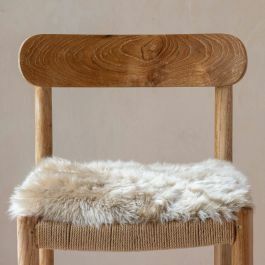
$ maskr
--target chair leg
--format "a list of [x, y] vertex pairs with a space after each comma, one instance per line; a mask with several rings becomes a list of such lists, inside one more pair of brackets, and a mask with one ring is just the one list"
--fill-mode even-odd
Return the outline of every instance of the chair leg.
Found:
[[222, 245], [218, 245], [214, 246], [214, 265], [231, 265], [231, 254], [232, 246], [228, 244], [224, 244]]
[[50, 249], [40, 249], [39, 252], [39, 265], [54, 265], [54, 251]]
[[39, 249], [36, 247], [34, 239], [34, 228], [36, 223], [36, 219], [31, 217], [19, 217], [17, 220], [17, 239], [18, 261], [18, 265], [39, 265]]
[[253, 210], [250, 208], [244, 208], [238, 213], [237, 228], [236, 239], [232, 247], [232, 265], [253, 265]]

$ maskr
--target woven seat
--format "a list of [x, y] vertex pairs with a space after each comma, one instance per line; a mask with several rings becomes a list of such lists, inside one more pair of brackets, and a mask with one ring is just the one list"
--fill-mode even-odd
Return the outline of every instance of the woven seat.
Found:
[[45, 221], [38, 222], [35, 228], [35, 243], [39, 248], [50, 249], [75, 250], [106, 251], [139, 251], [156, 250], [180, 248], [195, 247], [220, 244], [233, 244], [236, 234], [236, 227], [234, 222], [229, 222], [225, 221], [221, 223], [210, 220], [205, 221], [196, 220], [198, 221], [181, 222], [173, 221], [165, 223], [127, 224], [123, 224], [103, 225], [99, 228], [88, 226], [81, 226], [64, 223]]

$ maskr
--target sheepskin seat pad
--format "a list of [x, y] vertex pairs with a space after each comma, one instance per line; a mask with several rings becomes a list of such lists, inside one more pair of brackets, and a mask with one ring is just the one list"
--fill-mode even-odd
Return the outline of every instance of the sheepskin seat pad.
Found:
[[251, 206], [250, 189], [245, 176], [241, 173], [229, 162], [212, 159], [198, 163], [188, 164], [177, 164], [159, 163], [144, 165], [136, 162], [108, 161], [95, 161], [87, 163], [72, 162], [60, 158], [52, 157], [41, 161], [20, 186], [16, 188], [11, 198], [10, 213], [13, 217], [22, 216], [36, 216], [48, 221], [55, 221], [69, 223], [77, 225], [89, 225], [98, 227], [103, 224], [136, 224], [150, 222], [189, 221], [193, 219], [205, 220], [210, 218], [216, 221], [225, 220], [233, 220], [240, 208]]

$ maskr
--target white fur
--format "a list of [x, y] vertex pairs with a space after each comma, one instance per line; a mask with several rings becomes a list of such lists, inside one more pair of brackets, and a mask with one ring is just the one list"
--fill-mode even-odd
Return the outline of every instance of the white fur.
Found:
[[39, 216], [46, 220], [65, 222], [81, 225], [93, 225], [98, 226], [102, 224], [119, 223], [138, 223], [152, 221], [164, 222], [174, 220], [180, 220], [185, 221], [198, 218], [202, 220], [209, 218], [216, 220], [226, 219], [232, 221], [236, 212], [242, 207], [251, 206], [250, 192], [246, 177], [234, 168], [231, 163], [212, 159], [198, 163], [178, 165], [172, 164], [157, 164], [144, 165], [135, 162], [109, 161], [95, 161], [88, 163], [80, 163], [72, 162], [59, 158], [47, 158], [40, 163], [29, 175], [21, 186], [17, 187], [11, 199], [10, 213], [12, 217], [21, 216]]

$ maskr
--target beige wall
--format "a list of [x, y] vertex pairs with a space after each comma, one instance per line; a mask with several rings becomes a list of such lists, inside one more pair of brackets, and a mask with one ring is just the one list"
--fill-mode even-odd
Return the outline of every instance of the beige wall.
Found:
[[[0, 0], [0, 169], [0, 226], [1, 231], [0, 250], [0, 264], [16, 264], [16, 224], [8, 219], [6, 212], [8, 207], [8, 198], [14, 186], [21, 182], [34, 163], [34, 142], [33, 89], [21, 78], [17, 66], [17, 55], [20, 44], [28, 36], [39, 33], [92, 33], [96, 34], [113, 33], [191, 33], [224, 32], [236, 35], [242, 39], [248, 49], [249, 61], [247, 74], [234, 90], [235, 113], [234, 118], [234, 160], [237, 166], [250, 177], [255, 205], [254, 234], [255, 265], [263, 265], [265, 258], [264, 244], [265, 232], [264, 224], [265, 212], [265, 135], [265, 72], [265, 0], [257, 0], [138, 0], [56, 0]], [[197, 161], [213, 155], [213, 89], [110, 89], [70, 90], [56, 89], [54, 93], [54, 126], [55, 155], [78, 160], [105, 159], [132, 159], [144, 162], [160, 161], [181, 162]], [[88, 264], [92, 265], [137, 264], [167, 265], [172, 264], [211, 264], [213, 259], [212, 247], [188, 250], [177, 250], [143, 253], [118, 254], [108, 253], [69, 253], [58, 252], [56, 256], [56, 264]]]

